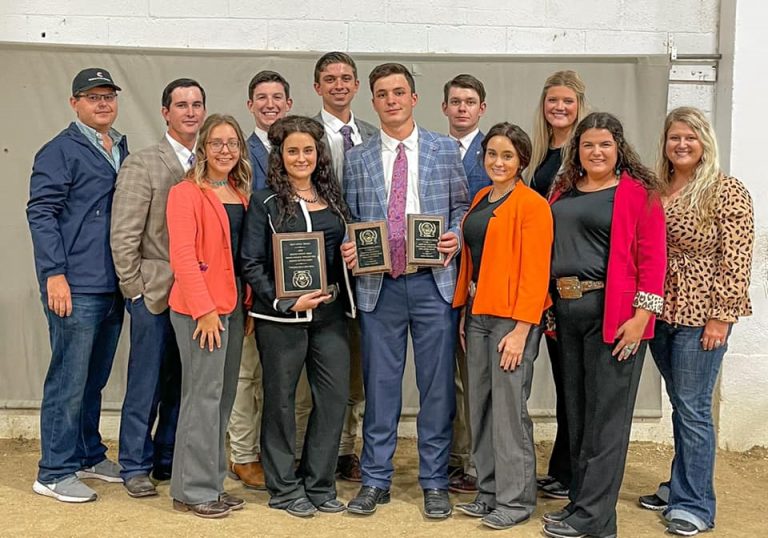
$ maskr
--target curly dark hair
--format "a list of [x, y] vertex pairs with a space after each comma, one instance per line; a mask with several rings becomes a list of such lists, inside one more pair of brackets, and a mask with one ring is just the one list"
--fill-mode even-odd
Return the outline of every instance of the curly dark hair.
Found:
[[348, 208], [342, 196], [340, 187], [333, 170], [331, 156], [324, 140], [325, 133], [324, 128], [320, 123], [311, 118], [303, 116], [288, 116], [275, 122], [269, 129], [268, 136], [271, 146], [266, 184], [277, 196], [278, 206], [280, 213], [280, 222], [296, 217], [296, 198], [291, 184], [286, 172], [282, 156], [283, 143], [290, 134], [297, 133], [305, 133], [311, 135], [315, 142], [317, 153], [316, 167], [311, 176], [311, 181], [320, 198], [325, 201], [334, 212], [345, 220], [349, 220], [349, 213]]
[[609, 113], [603, 112], [593, 112], [585, 117], [577, 126], [567, 148], [563, 165], [563, 172], [552, 187], [552, 191], [568, 191], [574, 188], [579, 179], [583, 176], [584, 170], [580, 161], [579, 150], [582, 135], [589, 129], [604, 129], [610, 132], [617, 146], [617, 172], [624, 171], [630, 176], [640, 181], [648, 191], [658, 193], [663, 192], [664, 186], [652, 170], [643, 165], [637, 153], [630, 144], [626, 141], [622, 124], [616, 117]]

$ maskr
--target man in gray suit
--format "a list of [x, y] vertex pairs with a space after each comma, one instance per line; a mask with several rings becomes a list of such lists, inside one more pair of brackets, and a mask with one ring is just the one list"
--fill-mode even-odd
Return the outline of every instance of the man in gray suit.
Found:
[[[330, 52], [323, 55], [316, 63], [314, 71], [314, 89], [322, 99], [322, 110], [313, 118], [324, 126], [326, 134], [325, 141], [331, 152], [335, 174], [342, 185], [342, 172], [345, 154], [350, 148], [365, 142], [379, 131], [376, 127], [355, 117], [351, 109], [351, 104], [359, 88], [359, 81], [355, 62], [348, 54], [341, 52]], [[356, 320], [350, 320], [349, 326], [351, 359], [350, 380], [350, 394], [339, 449], [337, 473], [341, 479], [357, 482], [361, 481], [360, 461], [354, 450], [357, 430], [364, 411], [365, 399], [363, 388], [359, 325]], [[297, 415], [301, 416], [308, 413], [311, 403], [307, 406], [303, 400], [297, 399]]]
[[[178, 350], [169, 317], [168, 296], [173, 280], [170, 264], [166, 213], [167, 193], [194, 164], [194, 149], [198, 132], [206, 115], [204, 90], [195, 80], [184, 78], [171, 81], [163, 91], [161, 113], [167, 124], [167, 131], [159, 143], [131, 155], [125, 162], [118, 175], [112, 211], [111, 246], [117, 275], [130, 317], [130, 347], [126, 392], [121, 414], [119, 457], [125, 486], [130, 497], [156, 496], [157, 492], [149, 477], [150, 470], [156, 480], [167, 480], [170, 476], [180, 399], [181, 371]], [[157, 416], [157, 426], [153, 439], [152, 430]]]

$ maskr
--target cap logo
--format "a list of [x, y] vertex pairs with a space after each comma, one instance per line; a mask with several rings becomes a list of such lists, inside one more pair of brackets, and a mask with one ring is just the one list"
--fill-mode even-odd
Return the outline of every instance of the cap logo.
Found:
[[104, 78], [102, 73], [101, 71], [97, 71], [96, 73], [96, 77], [100, 78]]

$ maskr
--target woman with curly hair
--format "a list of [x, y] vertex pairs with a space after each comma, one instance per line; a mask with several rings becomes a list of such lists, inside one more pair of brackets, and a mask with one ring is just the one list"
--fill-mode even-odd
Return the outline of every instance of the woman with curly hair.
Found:
[[[531, 163], [527, 175], [531, 187], [542, 196], [547, 198], [557, 175], [561, 170], [563, 155], [577, 124], [587, 115], [587, 108], [584, 83], [575, 71], [566, 70], [553, 73], [545, 81], [534, 117]], [[544, 496], [559, 499], [567, 499], [571, 475], [569, 445], [562, 374], [557, 341], [553, 335], [547, 334], [545, 340], [550, 361], [555, 389], [557, 431], [548, 466], [547, 474], [538, 480], [538, 485]]]
[[636, 153], [626, 140], [620, 121], [609, 113], [592, 113], [579, 123], [572, 138], [563, 172], [556, 182], [551, 204], [554, 222], [554, 236], [552, 266], [554, 310], [563, 371], [564, 391], [573, 475], [570, 485], [569, 504], [562, 510], [545, 514], [544, 534], [556, 538], [615, 537], [617, 530], [615, 507], [623, 475], [635, 402], [647, 340], [653, 336], [653, 315], [661, 312], [666, 253], [664, 218], [659, 195], [662, 185], [653, 172], [642, 165]]
[[671, 402], [675, 452], [669, 480], [661, 484], [655, 494], [640, 497], [640, 505], [651, 510], [664, 510], [668, 533], [691, 536], [714, 527], [716, 503], [713, 481], [716, 442], [711, 410], [713, 391], [733, 323], [752, 313], [749, 291], [754, 233], [752, 200], [744, 184], [720, 171], [717, 143], [712, 126], [698, 109], [683, 106], [668, 113], [660, 140], [657, 172], [667, 187], [664, 201], [667, 224], [668, 261], [664, 292], [664, 309], [656, 323], [656, 333], [650, 344], [651, 353], [662, 376]]
[[182, 367], [181, 402], [176, 438], [171, 487], [174, 508], [208, 518], [222, 517], [244, 506], [244, 501], [226, 493], [223, 488], [227, 470], [225, 435], [236, 392], [243, 339], [246, 324], [243, 305], [246, 288], [240, 284], [240, 270], [237, 254], [241, 239], [241, 231], [250, 192], [251, 172], [243, 134], [235, 119], [228, 115], [214, 114], [207, 118], [199, 133], [195, 155], [196, 163], [183, 180], [170, 190], [167, 207], [170, 260], [175, 279], [169, 295], [170, 315], [179, 348]]
[[[340, 246], [344, 238], [348, 210], [334, 176], [330, 154], [325, 145], [323, 125], [307, 117], [290, 116], [277, 121], [269, 130], [271, 149], [266, 189], [254, 193], [246, 220], [241, 254], [244, 276], [255, 294], [250, 315], [257, 318], [256, 335], [263, 368], [264, 401], [261, 444], [267, 489], [271, 495], [269, 506], [299, 517], [311, 516], [318, 510], [325, 512], [342, 512], [346, 506], [336, 499], [335, 474], [339, 443], [349, 391], [349, 352], [345, 311], [355, 316], [349, 277], [341, 257]], [[277, 299], [273, 261], [272, 236], [276, 233], [323, 231], [328, 288], [291, 299]], [[303, 451], [298, 468], [294, 469], [296, 425], [294, 412], [296, 388], [302, 370], [305, 366], [313, 400]]]

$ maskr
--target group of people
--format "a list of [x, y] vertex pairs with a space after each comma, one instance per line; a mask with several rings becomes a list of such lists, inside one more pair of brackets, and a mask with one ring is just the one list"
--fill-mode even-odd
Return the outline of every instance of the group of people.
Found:
[[[175, 79], [163, 90], [161, 112], [168, 128], [159, 143], [129, 156], [125, 138], [113, 129], [120, 89], [105, 69], [84, 69], [74, 78], [70, 103], [78, 119], [36, 154], [27, 210], [52, 351], [41, 410], [41, 458], [34, 492], [68, 502], [87, 502], [98, 496], [81, 478], [123, 483], [130, 497], [157, 495], [155, 482], [170, 479], [174, 509], [209, 518], [223, 517], [246, 504], [223, 488], [226, 475], [270, 494], [269, 506], [303, 518], [320, 511], [369, 515], [390, 501], [407, 341], [411, 337], [420, 405], [417, 421], [420, 484], [427, 518], [444, 519], [455, 509], [494, 529], [508, 529], [531, 518], [538, 493], [570, 501], [563, 509], [543, 515], [543, 533], [554, 538], [611, 537], [617, 534], [616, 509], [644, 355], [649, 345], [672, 403], [675, 452], [670, 476], [655, 494], [640, 497], [642, 507], [663, 511], [670, 533], [690, 536], [715, 526], [713, 390], [733, 322], [752, 312], [748, 295], [754, 230], [751, 199], [743, 184], [720, 171], [714, 130], [701, 111], [685, 107], [672, 110], [663, 126], [655, 169], [643, 165], [615, 115], [588, 110], [584, 83], [574, 71], [560, 71], [547, 78], [535, 114], [533, 140], [517, 125], [500, 121], [483, 134], [478, 127], [486, 108], [484, 85], [472, 75], [460, 74], [445, 84], [442, 108], [450, 126], [448, 137], [417, 126], [413, 115], [419, 99], [412, 74], [400, 63], [383, 63], [372, 70], [368, 79], [379, 128], [355, 118], [350, 105], [360, 86], [355, 61], [345, 53], [331, 52], [317, 60], [313, 83], [324, 107], [315, 118], [291, 115], [290, 85], [278, 72], [259, 71], [249, 84], [247, 105], [256, 123], [247, 140], [234, 117], [207, 113], [205, 91], [194, 79]], [[327, 288], [289, 299], [277, 297], [273, 244], [274, 234], [322, 231]], [[532, 422], [526, 409], [541, 336], [545, 335], [556, 389], [558, 430], [547, 474], [537, 480]], [[101, 392], [108, 379], [123, 319], [123, 305], [130, 315], [131, 344], [117, 464], [108, 459], [98, 429]], [[351, 276], [357, 264], [356, 246], [347, 233], [348, 223], [386, 221], [391, 271]], [[443, 265], [426, 267], [408, 264], [406, 220], [408, 214], [440, 215], [446, 224], [437, 244]], [[345, 505], [337, 498], [335, 478], [362, 482], [358, 494]], [[476, 494], [473, 501], [451, 505], [448, 491]], [[359, 418], [363, 417], [361, 458], [353, 452]]]

